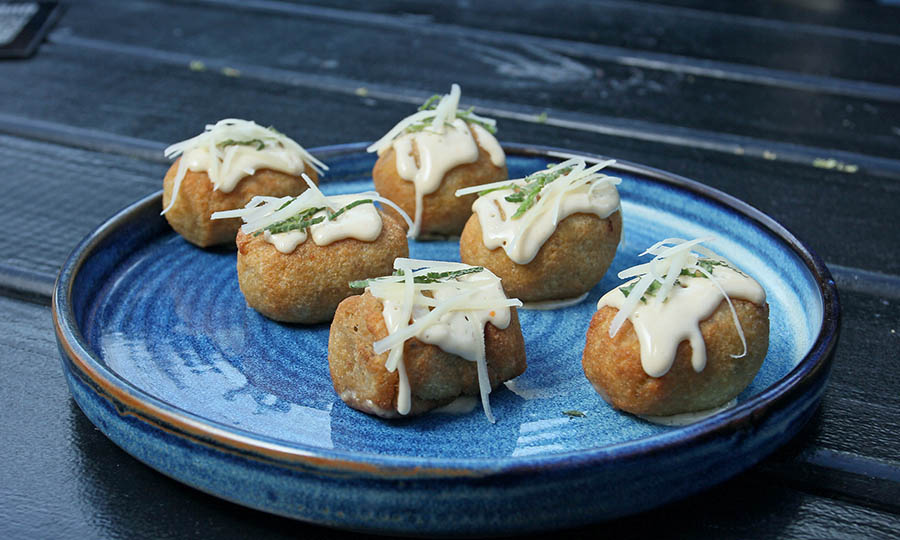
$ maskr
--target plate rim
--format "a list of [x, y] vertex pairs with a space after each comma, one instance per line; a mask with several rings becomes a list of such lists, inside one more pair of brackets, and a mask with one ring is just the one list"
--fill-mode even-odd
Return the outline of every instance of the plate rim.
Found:
[[[491, 458], [422, 457], [357, 453], [279, 441], [210, 420], [174, 406], [140, 389], [105, 366], [92, 352], [75, 319], [72, 297], [73, 280], [96, 247], [122, 224], [153, 205], [161, 196], [161, 190], [130, 204], [106, 220], [85, 237], [72, 251], [61, 268], [55, 284], [52, 299], [53, 324], [60, 348], [68, 359], [63, 368], [78, 370], [74, 374], [89, 383], [93, 390], [128, 407], [130, 414], [201, 445], [292, 468], [299, 467], [372, 475], [382, 478], [440, 478], [524, 473], [549, 468], [562, 471], [587, 465], [600, 466], [625, 459], [638, 459], [691, 446], [703, 440], [750, 428], [816, 383], [822, 371], [830, 368], [838, 335], [841, 309], [835, 282], [823, 261], [788, 229], [769, 216], [744, 201], [700, 182], [666, 171], [617, 158], [611, 169], [635, 174], [676, 187], [717, 203], [739, 214], [776, 237], [803, 262], [816, 284], [823, 307], [822, 324], [809, 350], [792, 370], [760, 392], [741, 404], [696, 423], [649, 436], [604, 446], [543, 455]], [[503, 143], [506, 154], [534, 157], [566, 158], [576, 156], [594, 161], [608, 158], [597, 154], [532, 144]], [[334, 158], [362, 152], [369, 143], [359, 142], [311, 148], [311, 152], [321, 158]]]

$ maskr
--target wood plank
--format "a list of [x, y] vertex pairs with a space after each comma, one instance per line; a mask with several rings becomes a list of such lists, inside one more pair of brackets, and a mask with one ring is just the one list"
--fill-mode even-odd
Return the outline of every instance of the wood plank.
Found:
[[638, 0], [643, 3], [669, 6], [679, 9], [688, 9], [734, 16], [744, 16], [752, 20], [759, 20], [761, 25], [767, 21], [779, 21], [787, 23], [813, 25], [832, 30], [836, 33], [842, 30], [861, 32], [865, 34], [879, 33], [888, 36], [900, 36], [900, 28], [896, 23], [900, 15], [900, 8], [888, 1], [862, 2], [735, 2], [728, 0]]
[[144, 162], [123, 156], [92, 152], [0, 135], [0, 162], [9, 179], [4, 195], [0, 200], [0, 212], [7, 217], [7, 242], [0, 259], [0, 273], [7, 291], [18, 290], [24, 295], [40, 296], [48, 301], [56, 275], [65, 258], [78, 242], [106, 218], [131, 202], [160, 189], [162, 176], [167, 167], [161, 164]]
[[[8, 383], [0, 386], [0, 405], [6, 413], [0, 431], [8, 455], [0, 467], [4, 480], [0, 486], [0, 537], [170, 538], [197, 537], [234, 538], [258, 537], [285, 538], [306, 534], [342, 539], [348, 535], [248, 510], [198, 492], [150, 470], [117, 448], [85, 418], [71, 399], [59, 367], [48, 308], [0, 297], [0, 366]], [[650, 513], [571, 531], [577, 533], [613, 533], [616, 537], [642, 538], [654, 533], [661, 522], [673, 536], [705, 534], [720, 538], [774, 537], [798, 538], [891, 536], [900, 526], [900, 517], [896, 513], [806, 492], [765, 465], [769, 462], [707, 492]]]
[[[264, 82], [246, 77], [229, 77], [213, 71], [198, 72], [149, 61], [137, 63], [127, 54], [108, 54], [92, 58], [67, 48], [45, 46], [30, 68], [18, 63], [0, 64], [0, 131], [41, 138], [53, 132], [52, 124], [60, 125], [55, 141], [83, 145], [77, 126], [92, 126], [85, 138], [98, 141], [94, 148], [118, 151], [109, 144], [117, 136], [144, 141], [134, 147], [144, 153], [155, 144], [162, 145], [194, 135], [205, 123], [225, 115], [252, 118], [263, 124], [273, 124], [308, 147], [378, 138], [400, 118], [413, 111], [412, 104], [304, 86], [290, 82]], [[742, 155], [606, 133], [583, 132], [556, 125], [501, 119], [501, 140], [556, 146], [613, 156], [676, 172], [723, 190], [766, 212], [798, 235], [830, 263], [900, 276], [900, 259], [894, 256], [895, 232], [900, 226], [900, 182], [865, 173], [798, 165], [779, 159], [752, 159]], [[98, 89], [95, 80], [106, 80]], [[32, 123], [41, 129], [28, 130]], [[107, 137], [96, 137], [98, 130]]]
[[[466, 37], [428, 25], [408, 24], [400, 30], [378, 26], [252, 11], [242, 12], [239, 26], [234, 11], [190, 6], [95, 6], [73, 6], [63, 22], [65, 31], [53, 34], [51, 41], [60, 45], [90, 48], [102, 53], [127, 52], [143, 59], [164, 60], [161, 51], [204, 58], [224, 58], [245, 73], [250, 66], [347, 78], [355, 86], [388, 81], [394, 86], [426, 93], [444, 90], [452, 80], [460, 83], [469, 95], [493, 101], [517, 111], [546, 111], [554, 118], [558, 111], [570, 111], [590, 122], [595, 118], [645, 122], [701, 132], [696, 135], [716, 140], [716, 133], [818, 148], [822, 159], [837, 151], [894, 159], [900, 136], [892, 119], [900, 118], [900, 89], [894, 89], [894, 101], [809, 91], [822, 85], [797, 89], [714, 77], [655, 68], [649, 64], [637, 65], [625, 58], [603, 59], [573, 47], [557, 47], [542, 43], [520, 43], [515, 39], [501, 39], [490, 31]], [[174, 38], [157, 31], [173, 19], [178, 20], [180, 35]], [[416, 47], [415, 62], [390, 60], [407, 57], [411, 41]], [[168, 60], [182, 65], [188, 61], [176, 55]], [[774, 148], [769, 153], [788, 153]], [[359, 47], [362, 42], [378, 46]]]
[[[639, 2], [579, 0], [561, 5], [533, 0], [517, 3], [517, 10], [507, 9], [503, 4], [484, 2], [469, 3], [464, 10], [454, 4], [416, 0], [377, 0], [361, 3], [350, 0], [314, 0], [246, 3], [239, 0], [203, 0], [188, 3], [222, 7], [252, 9], [349, 19], [361, 12], [402, 17], [413, 25], [437, 25], [557, 39], [629, 50], [636, 54], [662, 55], [728, 63], [734, 66], [754, 66], [791, 72], [896, 85], [900, 80], [900, 67], [880, 65], [869, 61], [873, 58], [894, 58], [900, 53], [900, 37], [887, 20], [900, 20], [896, 7], [869, 8], [868, 17], [853, 17], [859, 6], [832, 9], [829, 17], [822, 17], [824, 10], [786, 10], [731, 6], [739, 3], [729, 2], [710, 9], [704, 6], [694, 8]], [[836, 26], [851, 18], [858, 28]], [[786, 15], [780, 21], [771, 15]]]
[[808, 438], [803, 433], [793, 441], [757, 467], [760, 478], [787, 487], [822, 496], [829, 497], [894, 513], [900, 513], [900, 468], [869, 459], [808, 445]]
[[[524, 125], [518, 134], [528, 133], [521, 142], [545, 143], [550, 140], [561, 146], [596, 152], [645, 163], [703, 181], [740, 198], [768, 213], [796, 232], [830, 263], [836, 261], [876, 269], [880, 272], [860, 272], [853, 267], [840, 267], [839, 285], [897, 298], [900, 285], [896, 278], [882, 272], [896, 272], [900, 266], [890, 250], [894, 240], [892, 224], [897, 225], [897, 190], [857, 176], [838, 173], [813, 173], [800, 167], [761, 162], [756, 167], [744, 166], [736, 156], [720, 161], [716, 155], [695, 150], [688, 153], [676, 152], [658, 145], [623, 145], [621, 140], [597, 137], [590, 140], [556, 128]], [[20, 167], [16, 162], [25, 159], [37, 159], [27, 170], [52, 169], [54, 163], [39, 163], [58, 151], [52, 147], [7, 157], [13, 169]], [[108, 134], [94, 141], [94, 131], [82, 132], [62, 124], [60, 133], [89, 148], [93, 142], [99, 149], [107, 148], [112, 135]], [[832, 234], [832, 227], [821, 228], [819, 218], [826, 214], [836, 230], [843, 230], [842, 235]], [[54, 269], [62, 260], [61, 255], [73, 246], [73, 242], [52, 257]], [[875, 215], [885, 226], [872, 229], [865, 219]], [[53, 175], [23, 176], [36, 185]], [[808, 190], [830, 194], [826, 197], [811, 199], [803, 195]], [[163, 148], [165, 143], [144, 141], [139, 148]], [[137, 198], [127, 194], [117, 201], [121, 207]], [[88, 162], [105, 158], [88, 153], [81, 158]], [[334, 138], [318, 133], [312, 144]], [[96, 225], [107, 214], [91, 214]], [[11, 127], [20, 130], [28, 122], [17, 121]], [[42, 271], [50, 269], [23, 265], [23, 269]], [[38, 134], [51, 130], [53, 124], [44, 124]], [[70, 196], [91, 197], [90, 192], [76, 192]], [[0, 114], [0, 132], [8, 127]], [[101, 212], [112, 212], [112, 206], [103, 208]], [[9, 199], [8, 205], [21, 204]], [[88, 227], [78, 231], [86, 235]], [[83, 211], [91, 212], [88, 205]]]
[[[303, 87], [289, 81], [275, 83], [217, 71], [191, 71], [186, 62], [179, 70], [165, 62], [137, 60], [130, 55], [113, 53], [96, 56], [79, 50], [45, 44], [38, 56], [26, 63], [0, 63], [0, 113], [17, 121], [4, 122], [6, 132], [26, 135], [30, 123], [52, 122], [73, 128], [87, 126], [92, 130], [165, 145], [195, 135], [207, 122], [226, 117], [251, 118], [264, 125], [274, 125], [307, 147], [376, 138], [413, 108], [407, 103], [381, 102], [354, 94], [352, 89], [345, 93], [327, 93], [318, 88]], [[67, 128], [55, 141], [78, 145], [78, 132]], [[135, 147], [145, 151], [148, 145], [142, 144]], [[44, 138], [39, 128], [32, 132]]]
[[[877, 357], [882, 356], [885, 351], [898, 351], [900, 346], [900, 298], [881, 295], [872, 295], [840, 289], [840, 298], [843, 309], [843, 323], [854, 330], [842, 333], [838, 350], [867, 360], [853, 366], [853, 371], [835, 372], [830, 383], [833, 388], [838, 388], [842, 398], [859, 402], [866, 402], [869, 394], [851, 390], [863, 386], [874, 388], [896, 388], [900, 381], [894, 370], [888, 370], [886, 364], [881, 365]], [[882, 403], [886, 406], [895, 410], [900, 410], [900, 392], [894, 392], [889, 401]], [[885, 440], [883, 444], [893, 446], [896, 460], [900, 462], [900, 446], [896, 441]], [[900, 425], [900, 416], [894, 416], [895, 426]], [[878, 428], [871, 425], [874, 436]], [[896, 357], [884, 361], [897, 361]], [[867, 445], [876, 443], [867, 441]]]
[[[773, 160], [853, 173], [861, 172], [900, 180], [900, 159], [884, 157], [794, 143], [760, 139], [744, 135], [650, 122], [644, 120], [600, 115], [590, 112], [543, 108], [466, 95], [468, 103], [475, 106], [478, 112], [501, 119], [509, 119], [557, 126], [568, 129], [694, 148], [694, 147], [763, 160]], [[180, 70], [187, 65], [213, 70], [232, 76], [237, 74], [267, 84], [284, 84], [347, 94], [359, 93], [383, 100], [418, 104], [431, 94], [425, 91], [322, 74], [231, 62], [211, 57], [200, 57], [137, 46], [114, 44], [104, 41], [55, 34], [57, 42], [101, 54], [129, 54], [146, 61], [166, 63]]]

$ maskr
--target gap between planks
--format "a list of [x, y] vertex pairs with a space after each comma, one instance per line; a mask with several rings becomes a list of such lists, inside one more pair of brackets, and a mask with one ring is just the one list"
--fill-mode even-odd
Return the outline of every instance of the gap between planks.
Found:
[[835, 497], [848, 502], [895, 513], [900, 512], [900, 466], [874, 458], [863, 457], [818, 446], [812, 446], [787, 461], [779, 458], [777, 450], [774, 458], [766, 459], [757, 466], [757, 470], [764, 475], [795, 489], [816, 495]]
[[[468, 100], [478, 113], [503, 119], [548, 125], [579, 131], [690, 148], [698, 148], [725, 154], [772, 161], [779, 161], [847, 173], [863, 172], [885, 178], [900, 179], [900, 160], [845, 151], [769, 140], [636, 120], [561, 111], [553, 111], [486, 100]], [[187, 69], [199, 62], [206, 70], [216, 72], [224, 77], [239, 76], [260, 81], [417, 105], [431, 94], [406, 88], [341, 77], [248, 64], [231, 62], [224, 60], [76, 36], [67, 31], [56, 31], [49, 38], [55, 45], [128, 55]]]
[[[617, 62], [625, 65], [719, 79], [888, 101], [900, 101], [900, 89], [890, 85], [823, 76], [662, 53], [656, 53], [590, 43], [501, 31], [470, 28], [450, 24], [429, 22], [423, 25], [421, 18], [412, 19], [378, 13], [356, 12], [333, 8], [297, 4], [271, 0], [197, 0], [188, 2], [175, 0], [176, 3], [294, 16], [300, 16], [418, 33], [427, 35], [460, 36], [500, 45], [525, 44], [542, 48], [561, 54]], [[847, 30], [843, 37], [866, 35], [880, 36], [878, 41], [900, 44], [900, 37]], [[806, 29], [817, 25], [805, 25]]]
[[839, 292], [843, 290], [864, 294], [880, 298], [900, 299], [900, 276], [893, 275], [835, 264], [825, 263], [831, 272]]
[[748, 15], [704, 10], [690, 7], [653, 4], [628, 0], [590, 0], [595, 4], [604, 5], [610, 7], [621, 7], [626, 6], [637, 11], [642, 11], [666, 17], [671, 16], [689, 17], [711, 23], [734, 22], [760, 28], [773, 29], [783, 32], [804, 33], [808, 34], [879, 43], [890, 45], [900, 45], [900, 36], [876, 32], [829, 26], [813, 23], [804, 23], [764, 18]]
[[[0, 112], [0, 132], [29, 139], [54, 143], [94, 151], [122, 155], [155, 163], [167, 164], [171, 162], [162, 154], [167, 143], [119, 135], [98, 130], [39, 120], [28, 119]], [[900, 298], [900, 276], [830, 263], [826, 263], [839, 289], [884, 298]], [[49, 302], [55, 277], [40, 273], [21, 270], [0, 264], [0, 295], [8, 290], [12, 296], [25, 294], [27, 298], [46, 297], [45, 302]], [[417, 97], [403, 100], [416, 102]]]

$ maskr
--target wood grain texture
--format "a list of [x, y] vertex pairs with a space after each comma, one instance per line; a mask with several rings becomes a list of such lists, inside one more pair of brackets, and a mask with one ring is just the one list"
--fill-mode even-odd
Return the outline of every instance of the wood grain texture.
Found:
[[347, 142], [349, 134], [358, 134], [354, 140], [374, 140], [415, 107], [402, 103], [378, 103], [374, 99], [355, 95], [352, 88], [345, 92], [325, 92], [317, 88], [305, 88], [289, 82], [275, 83], [224, 74], [220, 71], [191, 71], [186, 61], [178, 70], [168, 63], [136, 60], [133, 56], [112, 53], [100, 55], [46, 44], [41, 54], [28, 64], [0, 63], [0, 112], [19, 118], [50, 121], [68, 126], [89, 126], [95, 130], [168, 144], [196, 135], [206, 123], [226, 117], [250, 118], [263, 125], [273, 125], [306, 147]]
[[[415, 109], [411, 103], [357, 96], [352, 92], [325, 91], [283, 82], [265, 82], [208, 71], [198, 72], [149, 61], [135, 62], [131, 56], [112, 53], [95, 58], [77, 50], [47, 46], [32, 64], [0, 64], [0, 113], [30, 120], [60, 124], [62, 129], [82, 125], [107, 133], [167, 144], [195, 134], [205, 123], [226, 116], [251, 118], [262, 124], [273, 124], [308, 147], [378, 138], [398, 120]], [[851, 174], [834, 169], [812, 167], [783, 162], [776, 154], [770, 159], [748, 159], [741, 155], [612, 134], [594, 133], [534, 122], [501, 119], [500, 140], [549, 145], [603, 154], [650, 165], [704, 182], [748, 202], [787, 226], [829, 262], [895, 275], [900, 274], [900, 260], [893, 253], [896, 229], [900, 228], [900, 182], [859, 172]], [[71, 94], [69, 106], [60, 102], [58, 96]], [[24, 120], [10, 128], [21, 133]], [[107, 82], [101, 88], [92, 86], [97, 79]], [[71, 145], [84, 141], [70, 134]], [[94, 88], [89, 92], [77, 93], [79, 88]], [[0, 131], [5, 125], [0, 115]], [[97, 149], [109, 147], [101, 142]]]
[[[284, 13], [245, 11], [243, 26], [229, 25], [230, 12], [209, 7], [140, 5], [118, 9], [108, 4], [90, 5], [72, 7], [64, 22], [64, 29], [50, 40], [60, 45], [87, 45], [86, 38], [101, 52], [125, 52], [150, 59], [160, 51], [194, 55], [200, 58], [223, 58], [239, 66], [260, 66], [303, 73], [332, 75], [363, 83], [383, 83], [427, 93], [447, 90], [451, 81], [460, 83], [467, 95], [504, 103], [505, 108], [557, 111], [575, 111], [590, 116], [629, 119], [701, 131], [709, 138], [718, 133], [821, 148], [822, 156], [837, 150], [894, 159], [900, 136], [892, 131], [891, 118], [900, 118], [900, 91], [894, 101], [833, 95], [801, 89], [734, 80], [688, 72], [674, 72], [631, 61], [624, 53], [605, 59], [577, 47], [550, 43], [522, 43], [517, 39], [484, 33], [478, 36], [461, 35], [430, 24], [407, 23], [400, 28]], [[177, 34], [159, 32], [172, 19], [179, 21]], [[416, 49], [416, 62], [405, 62], [411, 46]], [[361, 47], [357, 44], [378, 42], [378, 47]]]
[[16, 218], [7, 220], [8, 239], [0, 258], [0, 268], [9, 267], [35, 274], [45, 288], [42, 292], [48, 299], [53, 282], [64, 259], [80, 240], [116, 211], [142, 197], [160, 189], [165, 167], [121, 156], [92, 152], [0, 135], [0, 159], [6, 176], [13, 181], [6, 182], [4, 195], [0, 200], [0, 213]]
[[[873, 56], [900, 54], [900, 39], [896, 26], [886, 23], [893, 16], [898, 21], [900, 12], [898, 8], [855, 5], [817, 9], [810, 3], [806, 9], [785, 3], [720, 2], [718, 6], [711, 2], [683, 2], [679, 5], [628, 1], [571, 1], [564, 4], [534, 0], [517, 3], [517, 9], [510, 10], [500, 3], [478, 2], [432, 2], [420, 0], [377, 0], [360, 3], [349, 0], [307, 0], [290, 2], [299, 6], [310, 4], [355, 12], [363, 11], [404, 17], [415, 24], [448, 24], [486, 30], [562, 39], [623, 48], [635, 53], [650, 52], [729, 62], [740, 65], [755, 65], [797, 72], [893, 84], [900, 82], [900, 66], [890, 66], [884, 69], [867, 61]], [[208, 4], [231, 3], [212, 0]]]
[[640, 3], [672, 6], [677, 9], [687, 9], [733, 17], [746, 17], [757, 24], [776, 23], [784, 23], [799, 26], [814, 26], [824, 31], [839, 33], [843, 31], [859, 32], [865, 35], [882, 34], [887, 37], [900, 37], [900, 28], [896, 24], [897, 17], [900, 17], [900, 8], [887, 2], [864, 2], [842, 1], [828, 3], [814, 2], [733, 2], [729, 0], [648, 0]]
[[[5, 412], [0, 434], [7, 451], [0, 488], [0, 533], [4, 538], [35, 537], [133, 538], [283, 538], [312, 535], [325, 538], [345, 538], [347, 533], [308, 525], [246, 509], [193, 490], [146, 467], [120, 450], [87, 420], [70, 398], [59, 364], [48, 308], [0, 297], [0, 366], [7, 382], [0, 386], [0, 406]], [[644, 538], [654, 533], [661, 522], [666, 523], [667, 533], [676, 536], [713, 536], [717, 538], [779, 537], [802, 538], [843, 537], [886, 537], [900, 526], [898, 514], [805, 492], [804, 482], [771, 479], [780, 463], [767, 461], [750, 471], [710, 491], [655, 511], [651, 520], [644, 515], [569, 531], [573, 534], [610, 534], [623, 538]], [[536, 536], [536, 538], [559, 538], [558, 533]], [[772, 515], [771, 508], [779, 508], [778, 515]]]
[[779, 485], [895, 513], [900, 513], [900, 468], [869, 458], [862, 458], [851, 453], [833, 451], [810, 445], [810, 440], [821, 428], [823, 413], [819, 411], [808, 426], [791, 442], [757, 467], [759, 479], [772, 482]]

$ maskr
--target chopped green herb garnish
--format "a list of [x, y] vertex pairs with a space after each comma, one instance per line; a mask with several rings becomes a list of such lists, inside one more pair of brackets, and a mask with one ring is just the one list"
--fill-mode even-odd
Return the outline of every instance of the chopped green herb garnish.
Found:
[[[655, 296], [656, 292], [661, 288], [661, 282], [654, 280], [647, 289], [641, 299], [642, 302], [646, 303], [647, 296]], [[636, 281], [628, 285], [619, 288], [623, 295], [627, 298], [639, 281]], [[680, 281], [676, 279], [674, 283], [676, 285], [680, 285]], [[681, 275], [685, 275], [683, 270]]]
[[[726, 263], [726, 262], [713, 259], [703, 258], [699, 258], [695, 264], [704, 270], [709, 274], [712, 274], [715, 267], [720, 266], [731, 268], [736, 271], [741, 272]], [[686, 276], [690, 276], [702, 278], [707, 278], [707, 275], [698, 270], [693, 271], [686, 269], [682, 269], [679, 275]]]
[[254, 236], [257, 236], [268, 230], [271, 234], [275, 234], [297, 230], [302, 230], [325, 220], [325, 216], [313, 217], [317, 212], [326, 209], [322, 207], [316, 208], [309, 208], [291, 217], [268, 226], [261, 230], [254, 233]]
[[727, 263], [728, 262], [712, 259], [702, 258], [698, 260], [697, 265], [698, 265], [712, 275], [714, 267], [718, 266], [722, 266], [730, 269], [744, 276], [747, 276], [742, 271], [734, 267]]
[[244, 146], [248, 146], [257, 145], [256, 150], [261, 150], [265, 147], [265, 143], [260, 139], [256, 139], [241, 141], [237, 141], [232, 139], [228, 139], [217, 144], [218, 147], [224, 147], [236, 145]]
[[[645, 295], [655, 296], [656, 292], [661, 288], [661, 284], [657, 281], [653, 281], [645, 292]], [[680, 284], [676, 278], [675, 283], [676, 285]], [[646, 302], [646, 298], [642, 297], [642, 301]]]
[[335, 219], [342, 214], [347, 211], [359, 205], [373, 203], [373, 199], [361, 199], [352, 202], [333, 213], [329, 214], [328, 218], [330, 221]]
[[[474, 107], [468, 109], [463, 111], [457, 110], [455, 117], [461, 119], [467, 123], [477, 124], [491, 133], [496, 134], [496, 127], [474, 117], [473, 115]], [[433, 110], [437, 108], [443, 96], [436, 94], [428, 98], [418, 109], [420, 111]], [[421, 131], [432, 124], [433, 118], [418, 122], [407, 127], [403, 133], [412, 133]]]
[[619, 289], [623, 294], [626, 298], [628, 297], [636, 285], [637, 284], [637, 280], [625, 286], [619, 287]]
[[[461, 276], [478, 272], [483, 271], [484, 267], [473, 267], [454, 271], [438, 272], [430, 272], [413, 278], [414, 283], [422, 284], [433, 283], [455, 279]], [[353, 281], [348, 284], [352, 288], [364, 288], [368, 286], [370, 282], [377, 280], [381, 278], [375, 278], [371, 279]], [[393, 276], [404, 276], [403, 270], [395, 270]]]
[[582, 418], [586, 417], [586, 414], [578, 410], [566, 410], [561, 413], [572, 418]]
[[[473, 267], [454, 271], [438, 272], [431, 272], [423, 275], [415, 276], [413, 281], [420, 284], [429, 283], [434, 283], [440, 281], [444, 281], [457, 278], [464, 275], [480, 272], [485, 269], [482, 267]], [[400, 276], [404, 275], [402, 270], [397, 270], [394, 275]]]
[[513, 184], [508, 185], [500, 186], [480, 191], [478, 193], [479, 196], [483, 196], [496, 191], [510, 189], [515, 189], [517, 186]]
[[509, 202], [523, 202], [525, 198], [525, 194], [521, 191], [516, 191], [512, 194], [503, 198]]
[[416, 123], [418, 124], [413, 124], [407, 127], [404, 131], [404, 133], [414, 133], [422, 131], [431, 124], [429, 123]]
[[425, 101], [417, 110], [422, 111], [436, 109], [442, 97], [442, 96], [438, 94], [434, 94]]
[[496, 134], [496, 127], [493, 125], [484, 122], [473, 117], [474, 106], [464, 111], [457, 111], [456, 116], [457, 118], [461, 119], [467, 123], [472, 123], [480, 126], [492, 134]]
[[[255, 232], [253, 236], [257, 236], [268, 230], [271, 234], [275, 234], [297, 230], [302, 230], [326, 220], [325, 216], [313, 217], [316, 213], [327, 209], [323, 207], [313, 207], [305, 210], [291, 217], [268, 226], [261, 230]], [[330, 222], [347, 211], [359, 205], [373, 203], [373, 199], [361, 199], [352, 202], [333, 213], [328, 213], [327, 217]], [[282, 210], [297, 199], [290, 199], [280, 206], [277, 210]]]
[[[543, 172], [535, 173], [525, 178], [525, 185], [511, 184], [488, 189], [478, 192], [478, 196], [483, 196], [492, 192], [500, 190], [509, 189], [513, 190], [513, 193], [503, 198], [507, 201], [520, 204], [516, 211], [509, 219], [516, 219], [520, 217], [532, 207], [540, 198], [540, 194], [544, 187], [558, 178], [570, 172], [570, 167], [553, 172]], [[549, 163], [548, 167], [556, 166]]]
[[542, 190], [546, 185], [561, 176], [568, 173], [571, 169], [566, 169], [553, 173], [542, 173], [534, 175], [528, 177], [528, 183], [522, 188], [522, 201], [516, 212], [512, 215], [511, 219], [516, 219], [520, 217], [538, 201]]
[[[729, 268], [743, 274], [743, 273], [732, 267], [726, 262], [713, 259], [703, 258], [699, 258], [695, 264], [700, 267], [708, 273], [712, 274], [716, 266], [723, 266]], [[654, 280], [647, 289], [641, 299], [642, 302], [646, 303], [646, 296], [654, 296], [661, 286], [659, 281]], [[679, 273], [680, 276], [694, 277], [708, 279], [708, 276], [698, 270], [692, 271], [686, 268], [682, 268]], [[627, 298], [637, 284], [637, 280], [627, 285], [619, 288], [623, 295]], [[682, 285], [677, 278], [674, 283], [676, 285]]]

